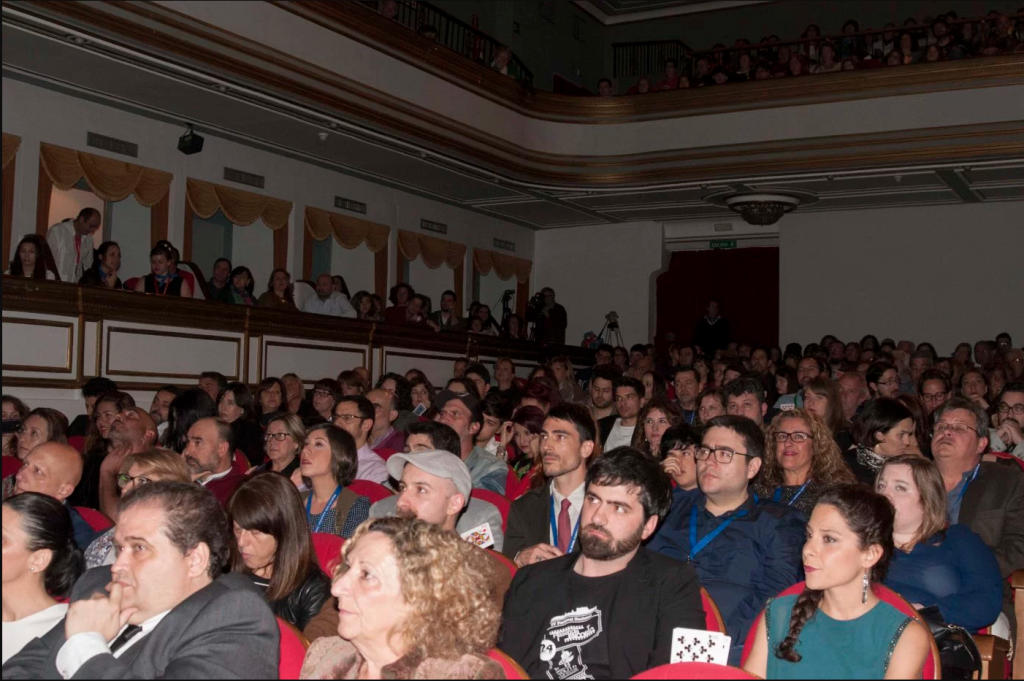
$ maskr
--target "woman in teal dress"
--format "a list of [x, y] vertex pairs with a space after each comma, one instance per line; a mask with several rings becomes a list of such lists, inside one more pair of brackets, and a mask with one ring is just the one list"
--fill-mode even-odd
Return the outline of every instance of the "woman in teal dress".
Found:
[[930, 650], [929, 635], [924, 626], [878, 598], [870, 586], [883, 581], [894, 550], [893, 539], [894, 510], [888, 501], [865, 486], [845, 484], [836, 486], [820, 496], [809, 520], [803, 554], [806, 583], [801, 594], [770, 599], [762, 616], [758, 618], [756, 635], [743, 668], [766, 679], [896, 679], [919, 678]]

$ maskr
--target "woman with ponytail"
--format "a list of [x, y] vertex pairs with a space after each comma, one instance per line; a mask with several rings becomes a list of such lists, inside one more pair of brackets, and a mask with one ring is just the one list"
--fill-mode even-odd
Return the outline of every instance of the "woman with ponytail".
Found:
[[68, 608], [67, 603], [58, 603], [54, 598], [66, 598], [85, 566], [82, 554], [75, 543], [73, 525], [66, 506], [53, 498], [27, 491], [3, 502], [2, 515], [2, 663], [6, 662], [32, 640], [45, 634], [63, 620]]
[[930, 650], [928, 631], [919, 623], [877, 597], [871, 585], [883, 582], [894, 550], [893, 539], [894, 510], [888, 500], [863, 485], [839, 484], [820, 496], [808, 523], [803, 555], [806, 583], [801, 594], [770, 599], [757, 623], [756, 637], [743, 668], [766, 679], [827, 678], [877, 678], [896, 679], [919, 678]]

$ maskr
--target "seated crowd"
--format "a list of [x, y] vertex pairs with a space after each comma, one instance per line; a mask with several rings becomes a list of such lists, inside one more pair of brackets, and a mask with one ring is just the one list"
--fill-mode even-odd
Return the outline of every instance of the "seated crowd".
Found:
[[8, 678], [279, 678], [283, 636], [309, 640], [300, 678], [501, 678], [523, 672], [533, 678], [625, 678], [673, 661], [675, 639], [715, 623], [732, 640], [727, 662], [765, 678], [918, 678], [930, 660], [931, 634], [908, 605], [951, 625], [1013, 641], [1015, 624], [1008, 577], [1024, 565], [1024, 352], [1003, 334], [939, 358], [931, 345], [866, 338], [773, 348], [723, 341], [720, 348], [674, 343], [664, 359], [650, 346], [596, 348], [594, 367], [577, 372], [565, 357], [555, 357], [522, 380], [508, 357], [490, 367], [461, 358], [442, 388], [417, 369], [381, 375], [374, 386], [363, 366], [306, 386], [296, 375], [267, 378], [254, 387], [205, 372], [195, 386], [163, 386], [147, 410], [107, 378], [92, 378], [81, 387], [86, 415], [74, 418], [3, 395], [3, 677]]
[[[664, 73], [660, 78], [643, 75], [626, 93], [631, 95], [759, 80], [909, 65], [1024, 52], [1024, 7], [1014, 17], [992, 9], [984, 19], [960, 19], [954, 10], [919, 23], [914, 17], [907, 18], [900, 28], [890, 22], [879, 30], [861, 28], [855, 19], [846, 20], [837, 36], [824, 36], [817, 24], [809, 24], [798, 39], [783, 43], [777, 35], [764, 36], [756, 45], [745, 38], [738, 38], [730, 48], [720, 42], [707, 51], [688, 55], [683, 65], [673, 58], [664, 61]], [[599, 82], [599, 96], [614, 95], [612, 80], [605, 78]]]
[[[435, 331], [462, 332], [524, 340], [528, 338], [527, 321], [534, 323], [532, 340], [564, 345], [567, 320], [565, 308], [556, 302], [554, 290], [543, 288], [528, 308], [528, 320], [515, 313], [506, 313], [500, 321], [493, 316], [489, 305], [474, 300], [468, 307], [466, 317], [461, 316], [457, 293], [449, 289], [440, 295], [439, 309], [433, 311], [431, 298], [417, 292], [407, 283], [396, 284], [389, 292], [390, 307], [375, 293], [357, 291], [353, 296], [341, 275], [320, 274], [310, 294], [300, 306], [303, 312], [418, 327]], [[168, 241], [159, 241], [150, 253], [150, 272], [122, 280], [121, 248], [115, 241], [106, 241], [93, 250], [93, 236], [101, 227], [102, 215], [94, 208], [85, 208], [75, 217], [50, 226], [45, 238], [31, 233], [21, 239], [5, 274], [29, 278], [75, 282], [81, 285], [139, 292], [160, 296], [203, 297], [202, 285], [191, 270], [180, 268], [180, 252]], [[295, 285], [289, 272], [282, 268], [272, 270], [264, 292], [256, 292], [257, 283], [248, 267], [232, 265], [226, 257], [215, 260], [210, 278], [205, 284], [208, 299], [227, 304], [264, 307], [280, 310], [301, 311], [295, 300]]]

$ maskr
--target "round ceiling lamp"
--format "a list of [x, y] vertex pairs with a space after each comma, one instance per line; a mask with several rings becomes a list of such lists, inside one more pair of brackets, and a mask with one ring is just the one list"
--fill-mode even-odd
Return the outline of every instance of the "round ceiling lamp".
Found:
[[746, 223], [758, 226], [767, 226], [775, 224], [786, 214], [803, 205], [807, 205], [817, 201], [817, 197], [809, 192], [787, 190], [781, 191], [742, 192], [738, 193], [732, 191], [720, 192], [704, 197], [705, 201], [725, 207], [741, 216]]

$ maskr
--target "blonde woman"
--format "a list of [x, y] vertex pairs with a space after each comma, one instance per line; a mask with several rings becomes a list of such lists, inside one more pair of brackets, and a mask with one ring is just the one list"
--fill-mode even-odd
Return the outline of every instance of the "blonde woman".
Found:
[[503, 678], [501, 667], [485, 655], [496, 643], [502, 613], [493, 606], [490, 560], [487, 555], [455, 534], [419, 520], [383, 518], [364, 522], [343, 549], [341, 564], [334, 577], [331, 593], [337, 598], [339, 615], [338, 636], [317, 639], [308, 649], [299, 678], [306, 679], [358, 678], [363, 679], [446, 679]]
[[827, 425], [802, 408], [795, 408], [776, 415], [766, 432], [766, 450], [760, 474], [754, 486], [757, 494], [761, 499], [792, 506], [809, 516], [820, 495], [834, 484], [855, 482], [854, 476], [847, 466]]
[[586, 396], [583, 390], [576, 381], [574, 371], [570, 360], [564, 356], [559, 356], [550, 361], [548, 366], [555, 378], [559, 393], [563, 402], [581, 403], [585, 400]]

